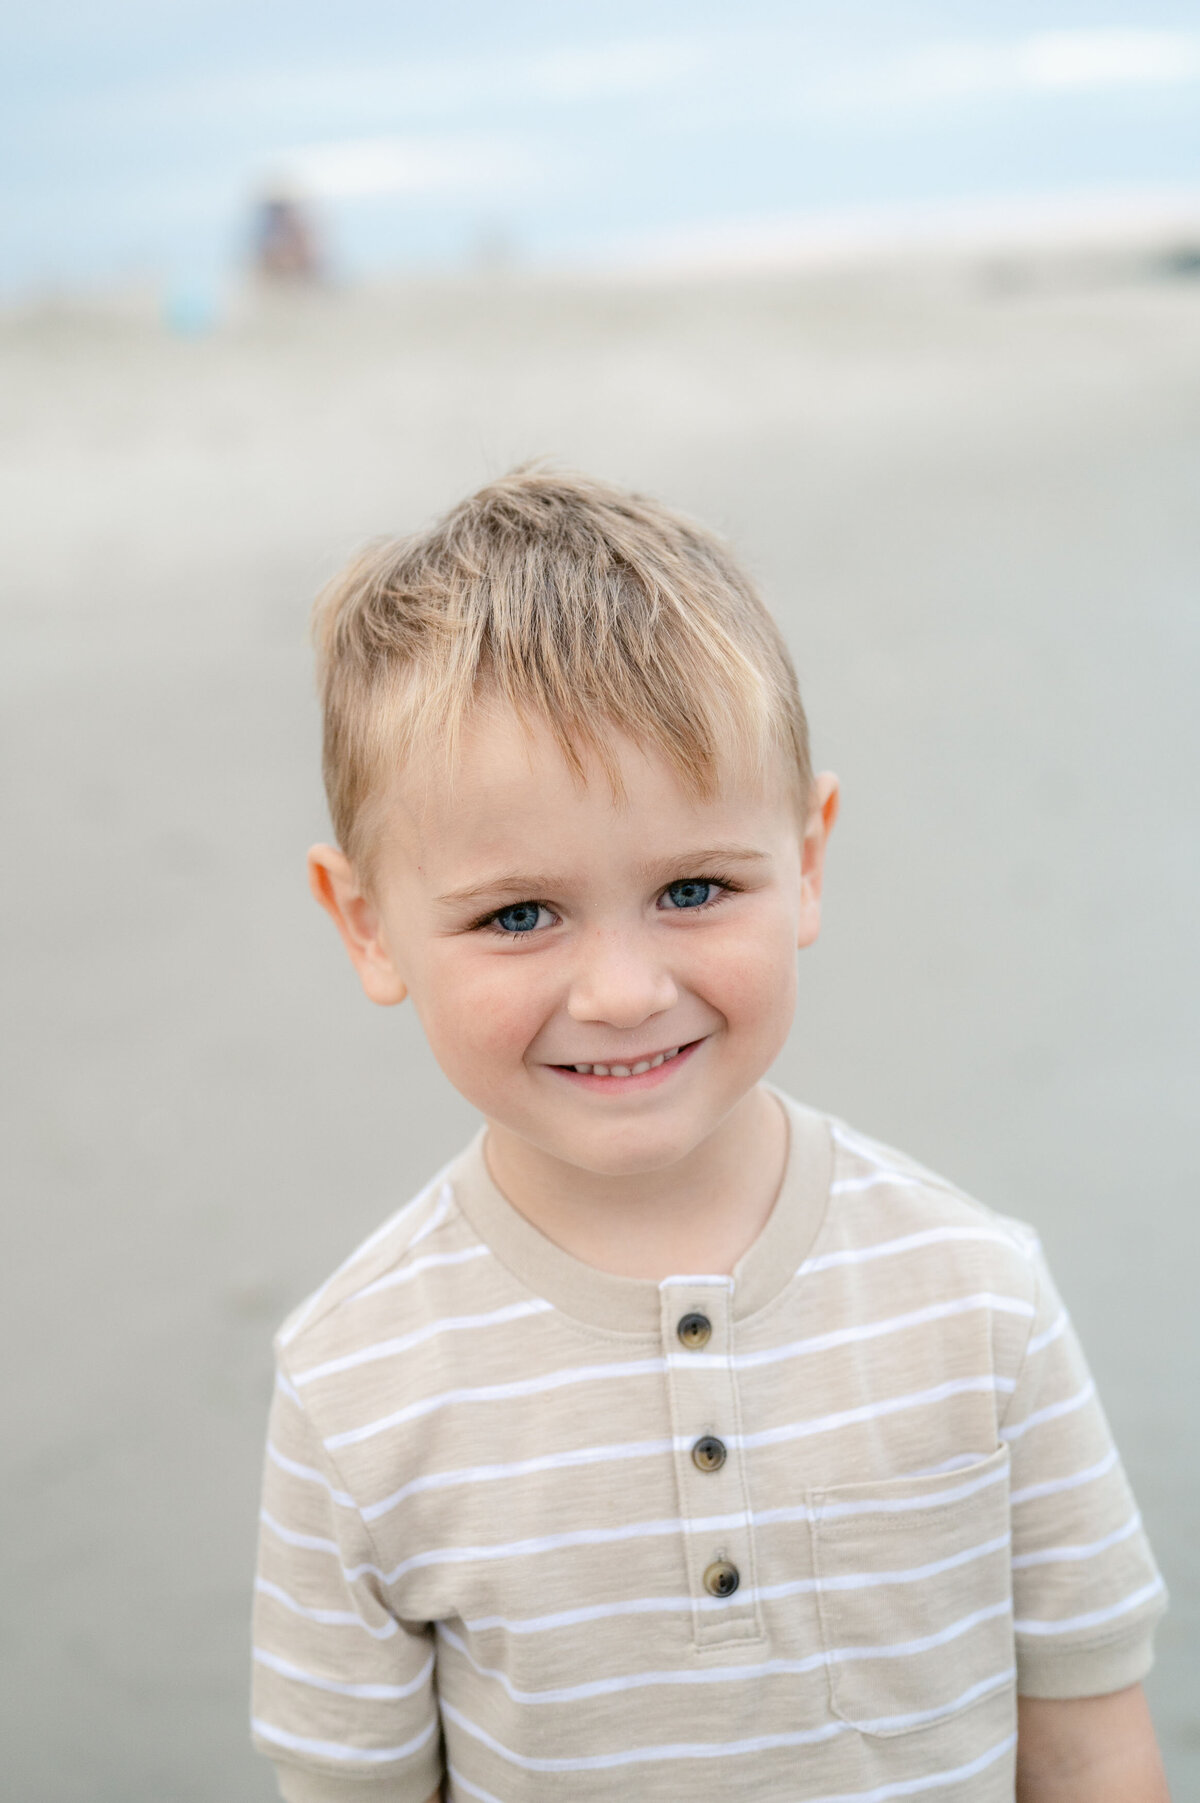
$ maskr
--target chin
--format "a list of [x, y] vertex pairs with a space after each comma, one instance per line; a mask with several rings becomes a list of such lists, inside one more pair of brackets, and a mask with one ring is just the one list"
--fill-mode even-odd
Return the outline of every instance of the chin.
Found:
[[644, 1129], [619, 1136], [609, 1133], [583, 1136], [567, 1141], [556, 1153], [564, 1162], [597, 1175], [613, 1177], [633, 1177], [671, 1168], [689, 1154], [704, 1135], [697, 1135], [695, 1140], [678, 1132], [655, 1131], [648, 1123]]

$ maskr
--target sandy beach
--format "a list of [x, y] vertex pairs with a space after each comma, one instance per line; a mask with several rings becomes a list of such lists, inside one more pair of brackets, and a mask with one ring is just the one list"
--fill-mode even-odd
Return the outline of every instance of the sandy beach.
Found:
[[1104, 281], [947, 266], [700, 281], [468, 280], [241, 305], [217, 331], [172, 337], [147, 310], [44, 308], [0, 318], [4, 710], [7, 1227], [4, 1774], [12, 1796], [46, 1803], [267, 1803], [275, 1785], [247, 1747], [248, 1619], [272, 1330], [285, 1312], [463, 1141], [475, 1121], [432, 1064], [410, 1012], [371, 1010], [304, 884], [304, 849], [326, 832], [306, 624], [311, 595], [364, 537], [418, 525], [490, 475], [539, 453], [654, 492], [727, 532], [757, 575], [794, 648], [819, 758], [844, 782], [823, 938], [801, 961], [801, 1010], [777, 1080], [1038, 1227], [1082, 1335], [1173, 1598], [1149, 1686], [1177, 1798], [1200, 1793], [1197, 1361], [1197, 772], [1200, 767], [1200, 281], [1131, 274]]

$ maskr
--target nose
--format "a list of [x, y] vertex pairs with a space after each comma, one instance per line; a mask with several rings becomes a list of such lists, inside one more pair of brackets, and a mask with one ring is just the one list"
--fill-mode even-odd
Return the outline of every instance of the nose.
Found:
[[637, 1027], [648, 1019], [675, 1006], [679, 992], [670, 973], [649, 949], [618, 933], [600, 931], [584, 945], [572, 978], [567, 1004], [568, 1013], [574, 1021], [602, 1023], [622, 1030]]

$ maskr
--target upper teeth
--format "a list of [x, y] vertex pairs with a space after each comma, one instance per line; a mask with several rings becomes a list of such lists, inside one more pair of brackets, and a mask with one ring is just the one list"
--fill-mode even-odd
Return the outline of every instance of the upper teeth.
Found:
[[676, 1047], [648, 1059], [640, 1061], [632, 1065], [616, 1064], [609, 1065], [599, 1064], [576, 1063], [573, 1067], [579, 1074], [592, 1074], [604, 1076], [626, 1077], [640, 1074], [676, 1057], [680, 1048]]

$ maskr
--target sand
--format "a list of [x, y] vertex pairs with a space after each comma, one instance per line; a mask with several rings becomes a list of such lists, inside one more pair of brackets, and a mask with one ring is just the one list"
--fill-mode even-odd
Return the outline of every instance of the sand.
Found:
[[273, 1324], [470, 1130], [473, 1117], [432, 1067], [410, 1014], [371, 1010], [303, 884], [303, 850], [325, 832], [304, 620], [316, 586], [364, 536], [412, 526], [513, 461], [541, 452], [659, 493], [730, 532], [761, 579], [795, 647], [819, 755], [845, 783], [822, 942], [802, 960], [802, 1010], [779, 1079], [1039, 1227], [1083, 1334], [1174, 1599], [1150, 1688], [1179, 1798], [1200, 1789], [1196, 1540], [1197, 995], [1200, 507], [1200, 287], [1193, 280], [1026, 281], [949, 269], [669, 284], [492, 280], [251, 306], [209, 336], [175, 339], [138, 312], [34, 311], [0, 321], [4, 700], [7, 1218], [4, 1761], [6, 1788], [31, 1803], [263, 1803], [274, 1785], [246, 1748], [247, 1618]]

